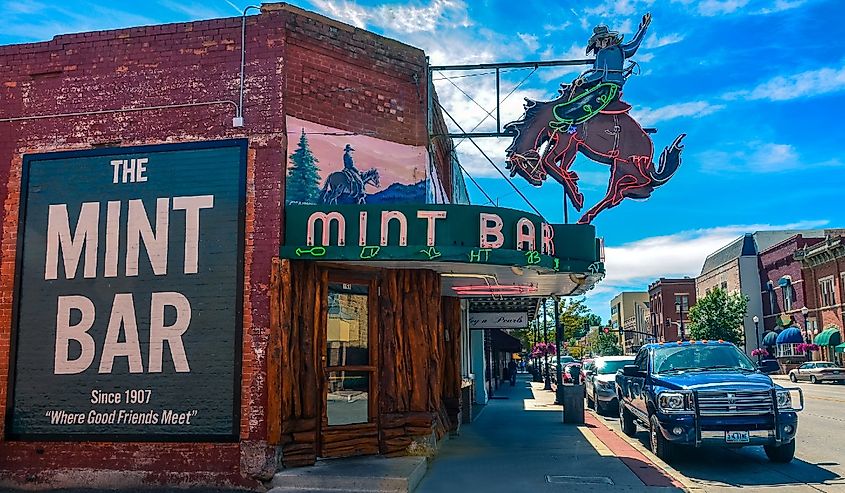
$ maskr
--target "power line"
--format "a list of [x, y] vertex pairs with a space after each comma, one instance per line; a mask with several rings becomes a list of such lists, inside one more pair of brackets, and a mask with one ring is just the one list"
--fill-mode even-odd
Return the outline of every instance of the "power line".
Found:
[[[509, 184], [538, 216], [540, 216], [543, 221], [548, 223], [544, 216], [531, 202], [513, 183], [510, 179], [478, 145], [473, 138], [469, 137], [468, 139], [476, 148]], [[462, 132], [466, 133], [461, 126], [442, 105], [439, 101], [436, 103], [440, 108], [459, 129]]]

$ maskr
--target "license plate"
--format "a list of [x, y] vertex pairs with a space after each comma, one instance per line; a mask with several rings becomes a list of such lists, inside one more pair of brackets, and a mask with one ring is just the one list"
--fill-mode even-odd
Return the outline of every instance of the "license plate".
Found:
[[748, 443], [750, 440], [748, 431], [726, 431], [725, 434], [726, 443]]

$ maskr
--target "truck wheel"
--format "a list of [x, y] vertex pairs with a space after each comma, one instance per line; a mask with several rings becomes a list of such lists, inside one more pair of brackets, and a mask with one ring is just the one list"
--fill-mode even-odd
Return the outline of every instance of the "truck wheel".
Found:
[[770, 461], [777, 463], [788, 463], [793, 460], [795, 453], [795, 439], [786, 444], [782, 444], [781, 446], [772, 446], [768, 445], [764, 446], [764, 450]]
[[636, 437], [637, 427], [633, 415], [627, 409], [620, 401], [619, 412], [621, 428], [624, 434], [630, 437]]
[[817, 379], [815, 375], [811, 375], [810, 377], [810, 381], [812, 384], [816, 384], [818, 383]]
[[671, 461], [673, 453], [673, 444], [664, 438], [660, 430], [656, 416], [652, 415], [650, 419], [650, 430], [649, 428], [651, 450], [656, 456], [665, 462], [669, 463]]
[[586, 398], [586, 403], [588, 408], [591, 409], [595, 409], [595, 401], [588, 396], [590, 395], [587, 395]]

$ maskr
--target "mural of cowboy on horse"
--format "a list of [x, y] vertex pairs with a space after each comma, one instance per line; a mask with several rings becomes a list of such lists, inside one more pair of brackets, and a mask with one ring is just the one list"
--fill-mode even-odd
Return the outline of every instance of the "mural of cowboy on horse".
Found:
[[550, 175], [564, 187], [567, 196], [578, 211], [584, 206], [584, 196], [578, 189], [578, 175], [569, 169], [579, 152], [594, 161], [611, 166], [611, 174], [606, 196], [583, 214], [578, 223], [590, 223], [601, 211], [616, 206], [625, 198], [644, 199], [650, 196], [654, 188], [668, 181], [680, 165], [682, 133], [661, 154], [658, 167], [653, 164], [653, 143], [641, 126], [629, 115], [630, 105], [621, 100], [622, 89], [636, 64], [625, 67], [626, 60], [634, 56], [643, 40], [652, 17], [647, 13], [643, 17], [637, 32], [630, 42], [622, 43], [624, 37], [602, 25], [595, 27], [586, 47], [587, 54], [596, 54], [593, 68], [583, 73], [570, 84], [562, 84], [557, 99], [550, 101], [534, 101], [526, 98], [525, 114], [520, 120], [507, 124], [504, 128], [515, 133], [514, 140], [507, 149], [507, 167], [513, 176], [518, 174], [537, 187]]
[[320, 204], [338, 204], [340, 199], [345, 203], [362, 204], [366, 203], [366, 185], [373, 185], [380, 188], [380, 177], [377, 169], [373, 168], [360, 173], [355, 166], [352, 154], [355, 150], [350, 144], [346, 144], [344, 149], [343, 162], [344, 170], [334, 172], [329, 175], [320, 193], [319, 200]]

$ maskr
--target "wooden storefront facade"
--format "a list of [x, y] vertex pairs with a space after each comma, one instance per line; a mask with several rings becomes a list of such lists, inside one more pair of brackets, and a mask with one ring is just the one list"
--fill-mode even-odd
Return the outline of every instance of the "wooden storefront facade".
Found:
[[[367, 454], [403, 455], [413, 439], [436, 440], [458, 427], [460, 385], [460, 299], [452, 297], [440, 297], [440, 274], [429, 270], [348, 268], [338, 264], [283, 260], [274, 261], [271, 289], [273, 298], [271, 323], [279, 337], [271, 343], [270, 390], [271, 404], [278, 407], [281, 420], [271, 432], [271, 440], [279, 440], [284, 466], [312, 465], [317, 457], [337, 457]], [[329, 366], [327, 334], [329, 315], [328, 305], [330, 286], [337, 283], [365, 288], [367, 297], [368, 364], [352, 366]], [[330, 375], [342, 370], [368, 374], [366, 417], [357, 423], [333, 426], [329, 423]]]

